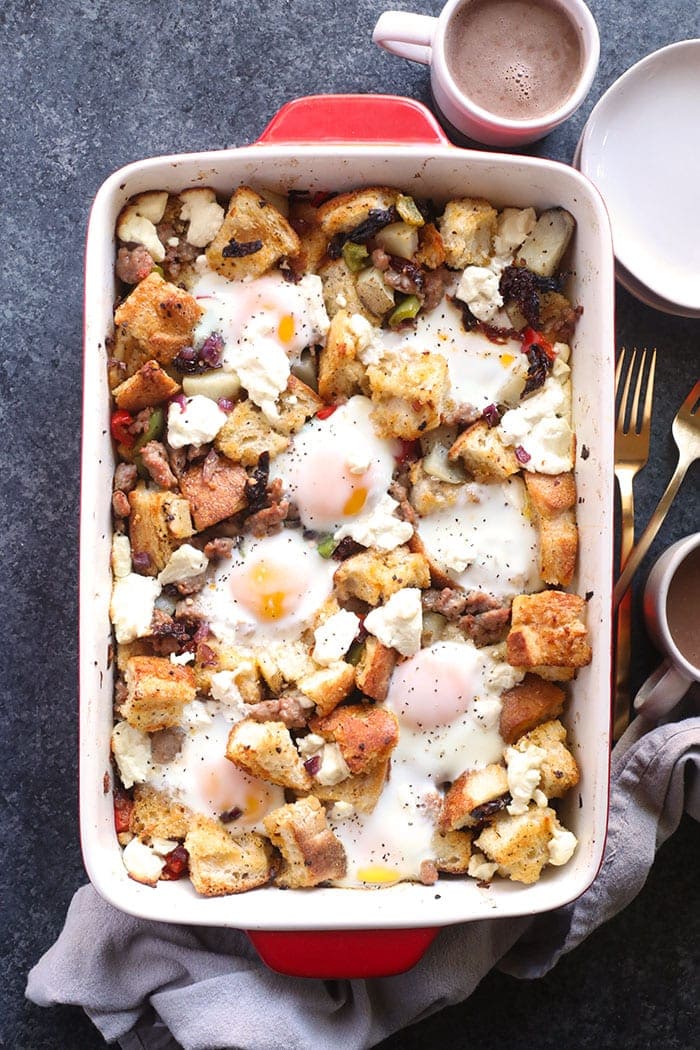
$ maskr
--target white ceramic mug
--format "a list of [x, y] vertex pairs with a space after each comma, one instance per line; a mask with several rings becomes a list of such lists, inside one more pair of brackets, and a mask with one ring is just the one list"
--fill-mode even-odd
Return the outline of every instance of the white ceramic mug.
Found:
[[470, 139], [484, 144], [512, 148], [532, 142], [543, 137], [573, 114], [583, 102], [590, 88], [597, 69], [600, 47], [598, 31], [593, 17], [583, 0], [553, 0], [554, 5], [560, 8], [577, 30], [581, 53], [581, 63], [577, 82], [572, 93], [556, 108], [529, 119], [510, 119], [491, 112], [468, 97], [457, 84], [446, 59], [446, 44], [461, 8], [478, 0], [449, 0], [438, 18], [390, 10], [380, 16], [373, 33], [373, 41], [393, 54], [430, 66], [432, 92], [437, 109], [455, 129]]
[[[634, 700], [634, 708], [646, 717], [653, 719], [666, 714], [682, 698], [694, 681], [700, 681], [700, 662], [691, 662], [680, 648], [673, 636], [669, 624], [669, 589], [677, 573], [680, 578], [690, 570], [689, 555], [700, 548], [700, 533], [695, 533], [673, 544], [657, 561], [650, 572], [644, 591], [644, 614], [649, 632], [657, 647], [666, 654], [664, 661], [642, 686]], [[691, 630], [700, 633], [700, 587], [695, 593], [694, 607], [687, 610], [687, 624]]]

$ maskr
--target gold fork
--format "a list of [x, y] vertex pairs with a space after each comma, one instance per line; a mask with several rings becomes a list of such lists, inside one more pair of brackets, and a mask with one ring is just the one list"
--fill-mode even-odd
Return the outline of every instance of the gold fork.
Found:
[[673, 475], [637, 545], [630, 555], [613, 591], [613, 608], [617, 607], [628, 588], [631, 580], [658, 531], [689, 467], [700, 455], [700, 380], [695, 385], [677, 413], [672, 425], [672, 433], [678, 449], [679, 459]]
[[[619, 403], [615, 432], [615, 473], [619, 488], [621, 504], [621, 529], [620, 570], [622, 570], [634, 545], [634, 506], [633, 479], [648, 460], [651, 426], [651, 420], [656, 358], [656, 351], [633, 350], [627, 363], [627, 351], [622, 347], [616, 369], [616, 399]], [[617, 741], [629, 724], [631, 701], [629, 682], [632, 596], [630, 592], [620, 604], [617, 615], [615, 657], [615, 685], [613, 715], [613, 740]], [[640, 402], [646, 373], [646, 392], [640, 417]], [[636, 373], [636, 384], [632, 385]]]

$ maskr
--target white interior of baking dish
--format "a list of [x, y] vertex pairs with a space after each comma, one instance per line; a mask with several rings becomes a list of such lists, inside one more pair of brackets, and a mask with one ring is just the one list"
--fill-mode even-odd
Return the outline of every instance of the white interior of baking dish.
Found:
[[[95, 200], [87, 234], [80, 602], [80, 773], [81, 833], [85, 863], [93, 884], [112, 904], [128, 912], [158, 920], [270, 930], [376, 928], [441, 925], [490, 917], [533, 913], [554, 908], [577, 897], [594, 879], [602, 856], [608, 803], [610, 672], [610, 611], [613, 516], [613, 267], [609, 223], [599, 196], [587, 181], [572, 169], [539, 159], [468, 152], [451, 147], [305, 146], [253, 146], [234, 150], [153, 159], [125, 167], [106, 181]], [[110, 440], [105, 338], [111, 331], [114, 293], [114, 224], [121, 206], [135, 193], [156, 189], [178, 190], [195, 185], [212, 186], [224, 197], [241, 183], [283, 192], [291, 189], [342, 190], [370, 184], [390, 184], [440, 203], [457, 196], [483, 196], [498, 206], [566, 207], [576, 218], [577, 227], [571, 259], [571, 297], [583, 307], [573, 346], [574, 421], [578, 438], [577, 470], [580, 553], [576, 592], [590, 595], [587, 618], [595, 657], [572, 684], [565, 718], [582, 772], [581, 784], [558, 806], [563, 824], [579, 837], [578, 850], [565, 868], [547, 868], [540, 882], [528, 887], [500, 879], [484, 889], [471, 879], [442, 877], [436, 886], [404, 884], [377, 890], [329, 889], [283, 891], [270, 887], [218, 899], [200, 898], [186, 879], [149, 888], [128, 878], [114, 831], [109, 743], [112, 726], [111, 634], [109, 621], [112, 452]]]

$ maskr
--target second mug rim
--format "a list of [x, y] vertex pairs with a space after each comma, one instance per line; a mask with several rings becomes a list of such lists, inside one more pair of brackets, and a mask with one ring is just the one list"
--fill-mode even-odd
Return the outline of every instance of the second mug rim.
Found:
[[[562, 8], [568, 16], [572, 15], [571, 7], [575, 7], [583, 24], [576, 26], [580, 33], [584, 59], [580, 76], [576, 87], [564, 104], [537, 117], [521, 120], [513, 118], [502, 117], [478, 104], [460, 89], [448, 65], [445, 46], [447, 27], [454, 13], [459, 8], [476, 0], [448, 0], [437, 17], [437, 25], [432, 44], [433, 55], [431, 63], [432, 76], [437, 55], [441, 64], [440, 75], [448, 81], [451, 90], [463, 105], [464, 110], [495, 129], [524, 133], [542, 128], [553, 128], [562, 123], [578, 109], [589, 92], [598, 67], [600, 54], [600, 41], [597, 24], [593, 15], [584, 0], [548, 0], [555, 6]], [[586, 30], [590, 35], [590, 39], [586, 40]]]
[[[700, 531], [678, 539], [658, 557], [651, 570], [644, 591], [644, 612], [647, 619], [647, 595], [653, 588], [657, 590], [653, 600], [654, 614], [657, 629], [662, 638], [668, 655], [677, 665], [681, 665], [690, 679], [695, 681], [700, 680], [700, 667], [692, 663], [685, 657], [672, 636], [668, 626], [667, 605], [668, 591], [678, 569], [692, 551], [700, 547]], [[660, 579], [653, 577], [657, 566], [660, 574]], [[663, 616], [659, 616], [659, 610], [663, 610]], [[663, 562], [667, 557], [668, 563]]]

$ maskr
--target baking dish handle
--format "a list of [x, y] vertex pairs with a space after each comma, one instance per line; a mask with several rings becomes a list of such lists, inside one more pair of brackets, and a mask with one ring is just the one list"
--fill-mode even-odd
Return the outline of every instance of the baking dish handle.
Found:
[[263, 962], [273, 970], [291, 976], [328, 979], [360, 979], [395, 975], [409, 969], [418, 962], [428, 948], [438, 932], [438, 926], [423, 928], [372, 930], [278, 931], [246, 931]]
[[263, 145], [344, 143], [342, 144], [366, 144], [371, 143], [392, 144], [451, 145], [434, 116], [421, 102], [399, 96], [372, 94], [345, 94], [341, 95], [320, 95], [298, 98], [284, 105], [271, 120], [255, 144]]

